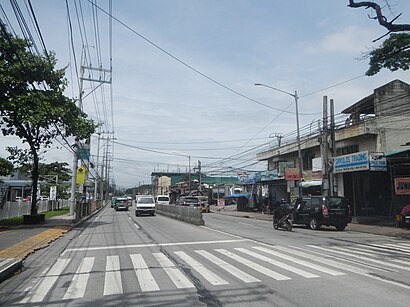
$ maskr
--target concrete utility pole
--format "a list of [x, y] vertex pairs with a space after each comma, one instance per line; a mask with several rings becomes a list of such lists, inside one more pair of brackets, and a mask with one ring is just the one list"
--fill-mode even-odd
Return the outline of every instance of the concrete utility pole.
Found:
[[199, 191], [203, 190], [202, 189], [201, 186], [202, 182], [201, 177], [201, 162], [202, 161], [198, 160], [198, 165], [199, 181]]
[[328, 169], [328, 103], [327, 96], [323, 96], [323, 122], [322, 143], [323, 148], [322, 155], [322, 185], [323, 193], [325, 196], [329, 196], [329, 190]]
[[[335, 127], [334, 100], [330, 98], [330, 113], [331, 125], [330, 129], [331, 129], [330, 133], [331, 155], [331, 160], [333, 163], [333, 159], [336, 155], [336, 148], [335, 131]], [[334, 172], [333, 164], [332, 162], [331, 168], [329, 164], [330, 180], [330, 191], [331, 191], [330, 195], [332, 196], [336, 196], [337, 194], [337, 176]]]

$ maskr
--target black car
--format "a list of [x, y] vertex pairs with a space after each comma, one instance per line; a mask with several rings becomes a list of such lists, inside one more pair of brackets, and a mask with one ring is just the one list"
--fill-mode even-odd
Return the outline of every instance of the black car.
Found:
[[338, 231], [344, 230], [348, 223], [351, 222], [351, 216], [350, 207], [346, 198], [338, 196], [306, 196], [308, 197], [296, 198], [292, 204], [293, 212], [293, 224], [305, 224], [307, 228], [315, 230], [319, 229], [322, 225], [329, 226], [335, 226]]
[[197, 207], [199, 206], [199, 202], [198, 198], [191, 196], [179, 196], [181, 197], [177, 200], [176, 205], [184, 206]]
[[129, 205], [129, 201], [128, 198], [124, 197], [117, 197], [115, 201], [114, 208], [116, 211], [123, 210], [129, 211], [128, 210]]

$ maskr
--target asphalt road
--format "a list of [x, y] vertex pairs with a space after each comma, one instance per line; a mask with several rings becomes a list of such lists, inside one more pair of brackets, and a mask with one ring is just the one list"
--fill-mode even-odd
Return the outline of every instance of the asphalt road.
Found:
[[0, 290], [0, 302], [6, 306], [94, 306], [98, 305], [107, 306], [285, 306], [407, 306], [410, 299], [410, 241], [395, 238], [346, 231], [340, 232], [329, 229], [314, 231], [297, 226], [292, 232], [274, 230], [270, 221], [240, 218], [212, 213], [204, 215], [206, 226], [199, 227], [158, 215], [137, 217], [132, 211], [115, 212], [112, 208], [105, 208], [100, 213], [47, 248], [36, 252], [27, 258], [22, 272], [2, 284]]

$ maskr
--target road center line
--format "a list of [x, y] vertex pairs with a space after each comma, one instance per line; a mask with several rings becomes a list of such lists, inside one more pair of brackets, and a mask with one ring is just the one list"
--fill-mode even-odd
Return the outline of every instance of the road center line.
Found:
[[140, 229], [139, 225], [135, 223], [134, 224], [138, 230], [139, 229]]
[[186, 242], [161, 243], [141, 244], [126, 245], [110, 246], [93, 247], [89, 247], [73, 248], [67, 249], [61, 254], [63, 255], [68, 252], [81, 251], [90, 251], [109, 250], [124, 249], [133, 248], [156, 247], [173, 246], [196, 245], [213, 244], [234, 243], [238, 242], [251, 241], [247, 239], [233, 239], [231, 240], [208, 241]]

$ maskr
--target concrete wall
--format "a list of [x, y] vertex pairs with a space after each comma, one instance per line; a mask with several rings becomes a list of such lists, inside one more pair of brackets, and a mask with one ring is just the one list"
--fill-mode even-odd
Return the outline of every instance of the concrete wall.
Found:
[[156, 204], [156, 213], [179, 220], [201, 226], [205, 225], [202, 215], [201, 208], [170, 205], [164, 205]]

